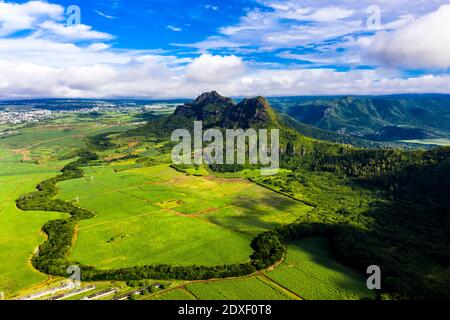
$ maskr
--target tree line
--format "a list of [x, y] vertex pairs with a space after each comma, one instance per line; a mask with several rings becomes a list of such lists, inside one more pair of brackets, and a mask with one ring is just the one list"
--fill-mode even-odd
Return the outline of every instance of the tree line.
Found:
[[91, 161], [97, 160], [96, 154], [89, 151], [82, 151], [78, 153], [79, 159], [67, 165], [61, 170], [61, 174], [38, 184], [37, 191], [24, 195], [16, 200], [17, 208], [26, 211], [51, 211], [68, 213], [71, 218], [48, 221], [41, 230], [47, 234], [47, 240], [39, 247], [39, 251], [32, 259], [33, 266], [39, 271], [56, 276], [67, 276], [67, 268], [74, 264], [80, 265], [82, 280], [87, 281], [115, 280], [166, 279], [201, 280], [216, 278], [238, 277], [251, 274], [258, 270], [266, 268], [281, 259], [286, 249], [275, 235], [263, 235], [257, 238], [252, 242], [252, 246], [255, 251], [248, 262], [237, 264], [214, 266], [185, 266], [157, 265], [139, 266], [108, 270], [100, 270], [94, 267], [74, 262], [70, 262], [68, 258], [73, 239], [76, 226], [81, 220], [93, 218], [95, 216], [93, 212], [79, 207], [70, 202], [52, 198], [57, 195], [57, 183], [64, 181], [83, 177], [83, 172], [80, 167], [89, 165]]

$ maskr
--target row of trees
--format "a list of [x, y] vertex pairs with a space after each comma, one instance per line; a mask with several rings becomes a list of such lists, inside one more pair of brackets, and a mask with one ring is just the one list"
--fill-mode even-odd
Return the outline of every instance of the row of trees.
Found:
[[82, 151], [77, 154], [79, 159], [67, 165], [62, 169], [61, 174], [55, 177], [44, 181], [38, 184], [37, 191], [22, 196], [16, 200], [17, 207], [22, 210], [27, 211], [36, 210], [60, 212], [68, 213], [71, 218], [50, 221], [45, 224], [42, 229], [48, 236], [47, 240], [39, 248], [39, 252], [33, 257], [32, 262], [35, 268], [45, 273], [56, 275], [66, 276], [68, 264], [67, 257], [72, 244], [75, 228], [80, 220], [93, 218], [94, 214], [88, 210], [77, 207], [73, 203], [52, 198], [57, 195], [57, 190], [56, 183], [67, 180], [81, 178], [84, 172], [78, 167], [88, 165], [90, 161], [97, 160], [97, 155], [88, 151]]
[[[81, 220], [93, 218], [95, 213], [78, 207], [72, 203], [53, 198], [57, 195], [57, 182], [83, 177], [83, 170], [79, 167], [88, 165], [92, 160], [98, 160], [94, 153], [87, 151], [78, 152], [78, 160], [66, 165], [58, 176], [42, 182], [37, 187], [38, 191], [21, 196], [16, 202], [18, 208], [24, 210], [34, 210], [64, 212], [70, 214], [70, 218], [54, 220], [46, 223], [42, 229], [48, 236], [47, 240], [39, 247], [39, 252], [33, 257], [32, 262], [35, 268], [45, 273], [60, 276], [67, 276], [67, 267], [73, 264], [68, 259], [69, 252], [73, 241], [75, 227]], [[78, 264], [82, 272], [82, 279], [86, 281], [115, 280], [166, 279], [201, 280], [215, 278], [237, 277], [252, 274], [257, 270], [265, 268], [280, 260], [285, 252], [285, 248], [276, 234], [265, 233], [254, 240], [251, 245], [255, 251], [251, 258], [251, 261], [239, 264], [215, 266], [182, 266], [162, 265], [140, 266], [110, 270], [99, 270], [94, 267]]]

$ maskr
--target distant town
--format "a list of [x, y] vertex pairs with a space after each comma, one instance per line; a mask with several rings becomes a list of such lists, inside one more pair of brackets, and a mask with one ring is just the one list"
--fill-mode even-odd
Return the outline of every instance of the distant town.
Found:
[[21, 101], [4, 103], [0, 104], [0, 125], [17, 125], [42, 122], [43, 121], [53, 119], [71, 114], [111, 113], [113, 112], [124, 113], [142, 113], [168, 111], [174, 111], [178, 103], [174, 102], [161, 103], [161, 102], [122, 101], [114, 102], [72, 101], [64, 101], [46, 100], [37, 102], [36, 101], [26, 102]]

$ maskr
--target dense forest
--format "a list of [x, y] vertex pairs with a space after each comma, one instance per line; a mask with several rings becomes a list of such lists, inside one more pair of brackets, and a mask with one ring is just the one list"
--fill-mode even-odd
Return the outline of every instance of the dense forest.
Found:
[[[430, 150], [406, 151], [391, 149], [366, 150], [362, 149], [348, 149], [340, 155], [320, 155], [307, 164], [307, 170], [332, 173], [356, 188], [370, 192], [377, 192], [380, 201], [375, 201], [368, 207], [362, 210], [354, 207], [336, 207], [335, 211], [329, 208], [321, 216], [326, 230], [319, 231], [327, 233], [333, 252], [338, 259], [364, 272], [364, 269], [373, 264], [379, 265], [384, 273], [383, 291], [392, 293], [395, 298], [427, 298], [440, 299], [450, 297], [450, 182], [448, 178], [450, 174], [450, 148], [437, 148]], [[283, 191], [294, 195], [296, 187], [305, 180], [305, 175], [294, 173], [282, 179]], [[284, 239], [297, 238], [297, 228], [303, 233], [305, 220], [295, 226], [290, 226], [280, 231], [282, 235], [288, 234]], [[360, 211], [360, 215], [352, 215], [352, 210]], [[273, 185], [273, 181], [266, 179], [265, 184]], [[341, 215], [351, 217], [341, 219]], [[337, 225], [334, 220], [342, 221]]]

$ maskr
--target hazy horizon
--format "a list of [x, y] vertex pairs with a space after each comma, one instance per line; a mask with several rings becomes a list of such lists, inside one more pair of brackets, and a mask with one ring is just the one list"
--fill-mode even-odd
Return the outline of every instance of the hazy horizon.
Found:
[[[203, 93], [211, 91], [205, 91], [194, 96], [186, 97], [165, 98], [161, 99], [155, 98], [135, 97], [101, 98], [70, 98], [58, 97], [19, 99], [0, 99], [0, 103], [11, 102], [43, 101], [84, 101], [124, 101], [163, 102], [180, 101], [180, 102], [193, 100]], [[450, 96], [450, 93], [434, 93], [403, 93], [381, 94], [376, 95], [362, 94], [345, 94], [337, 95], [333, 94], [313, 95], [293, 95], [279, 96], [261, 95], [264, 97], [269, 99], [284, 98], [331, 98], [354, 97], [385, 97], [408, 96]], [[243, 99], [251, 97], [256, 97], [251, 95], [247, 96], [235, 96], [231, 95], [230, 98], [235, 99]]]

